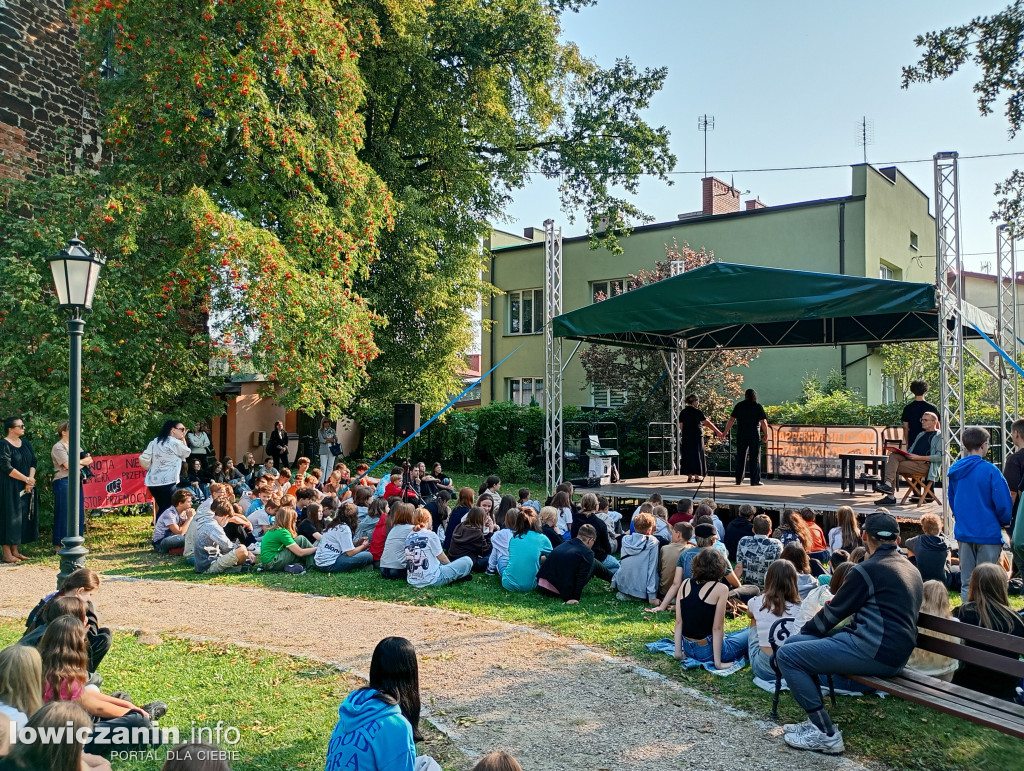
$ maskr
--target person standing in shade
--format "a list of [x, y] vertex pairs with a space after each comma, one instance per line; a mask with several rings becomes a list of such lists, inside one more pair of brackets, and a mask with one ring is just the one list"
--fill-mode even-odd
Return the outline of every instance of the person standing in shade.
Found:
[[38, 519], [35, 508], [36, 458], [30, 444], [25, 438], [25, 423], [21, 417], [9, 417], [4, 420], [5, 438], [0, 441], [0, 543], [3, 553], [2, 559], [4, 563], [12, 564], [30, 559], [20, 553], [18, 546], [38, 540]]
[[685, 406], [678, 416], [682, 444], [680, 474], [687, 474], [687, 482], [701, 481], [706, 474], [706, 464], [703, 427], [707, 427], [720, 439], [724, 439], [725, 435], [705, 415], [699, 408], [699, 400], [696, 394], [691, 394], [685, 397]]
[[275, 460], [275, 466], [279, 469], [283, 469], [289, 467], [288, 435], [284, 428], [284, 423], [276, 420], [274, 429], [270, 434], [267, 442], [266, 449], [267, 454]]
[[171, 498], [180, 481], [182, 461], [189, 457], [190, 451], [185, 441], [186, 427], [178, 420], [167, 420], [163, 425], [159, 433], [147, 446], [145, 453], [150, 456], [150, 463], [144, 482], [155, 502], [154, 523], [157, 516], [173, 505]]
[[724, 433], [728, 434], [735, 422], [737, 427], [736, 468], [736, 485], [742, 484], [748, 454], [751, 485], [758, 486], [763, 484], [760, 477], [760, 458], [761, 436], [768, 437], [768, 426], [766, 413], [757, 400], [757, 395], [754, 389], [747, 389], [743, 400], [735, 405], [727, 422]]
[[190, 460], [200, 460], [203, 470], [209, 470], [212, 450], [212, 444], [210, 436], [207, 430], [207, 426], [201, 422], [196, 422], [193, 430], [186, 433], [186, 443], [191, 453]]
[[939, 410], [936, 406], [928, 402], [924, 398], [928, 390], [928, 384], [920, 380], [914, 380], [910, 386], [911, 393], [914, 394], [914, 399], [904, 407], [901, 417], [903, 429], [904, 446], [908, 451], [918, 434], [925, 430], [922, 426], [921, 419], [924, 414], [928, 412], [938, 414]]
[[[52, 485], [54, 494], [54, 523], [52, 544], [60, 549], [63, 540], [67, 535], [67, 505], [69, 481], [69, 421], [62, 421], [58, 427], [59, 440], [51, 448], [51, 458], [55, 471]], [[79, 534], [84, 535], [85, 528], [84, 511], [84, 497], [80, 492], [79, 501]], [[92, 457], [86, 453], [80, 460], [80, 466], [87, 467], [93, 463]], [[78, 480], [80, 487], [82, 480]]]
[[339, 444], [337, 433], [334, 423], [327, 418], [323, 418], [318, 434], [320, 467], [326, 478], [333, 469], [333, 460], [334, 456], [331, 450], [332, 446]]

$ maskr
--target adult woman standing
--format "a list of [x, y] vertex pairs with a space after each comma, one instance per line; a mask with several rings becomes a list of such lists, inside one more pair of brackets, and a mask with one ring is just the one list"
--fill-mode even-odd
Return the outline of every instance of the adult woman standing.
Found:
[[185, 441], [186, 427], [178, 420], [167, 420], [163, 425], [157, 436], [150, 442], [145, 451], [150, 457], [150, 464], [145, 477], [145, 484], [156, 503], [155, 514], [158, 515], [172, 506], [171, 497], [180, 481], [182, 462], [191, 454]]
[[274, 429], [270, 434], [266, 446], [267, 454], [274, 459], [275, 465], [278, 469], [283, 469], [289, 467], [288, 448], [288, 435], [284, 428], [284, 424], [280, 421], [276, 421]]
[[318, 432], [320, 465], [324, 478], [328, 477], [333, 469], [334, 461], [334, 455], [331, 451], [332, 445], [339, 445], [337, 434], [334, 424], [328, 419], [324, 418], [321, 423], [321, 426]]
[[696, 394], [691, 394], [685, 397], [685, 406], [679, 415], [682, 446], [681, 451], [681, 465], [680, 474], [687, 474], [687, 482], [701, 481], [706, 474], [706, 463], [703, 432], [702, 427], [707, 426], [720, 440], [726, 436], [714, 425], [699, 408], [699, 400]]
[[11, 564], [29, 559], [20, 553], [18, 548], [21, 544], [34, 542], [38, 537], [38, 521], [36, 509], [35, 486], [36, 458], [29, 442], [24, 439], [26, 429], [23, 418], [10, 416], [4, 420], [5, 438], [0, 441], [0, 542], [3, 552], [3, 562]]
[[208, 469], [211, 456], [212, 444], [206, 425], [201, 422], [197, 422], [192, 431], [188, 431], [185, 438], [191, 453], [190, 459], [195, 460], [199, 460], [203, 465], [203, 469]]
[[760, 458], [761, 436], [768, 437], [768, 429], [767, 416], [762, 406], [758, 403], [756, 390], [747, 388], [743, 400], [735, 405], [725, 427], [725, 433], [728, 434], [735, 422], [737, 426], [736, 463], [736, 485], [742, 484], [745, 466], [749, 468], [751, 484], [755, 486], [762, 485], [760, 474]]
[[[54, 502], [54, 510], [53, 545], [59, 548], [67, 534], [67, 503], [69, 480], [69, 421], [62, 421], [58, 427], [59, 440], [51, 448], [51, 457], [55, 471], [53, 482]], [[84, 535], [85, 526], [83, 497], [80, 492], [79, 499], [80, 506], [79, 517], [79, 534]], [[80, 466], [90, 466], [94, 460], [87, 453], [80, 461]], [[81, 486], [81, 479], [77, 482]]]

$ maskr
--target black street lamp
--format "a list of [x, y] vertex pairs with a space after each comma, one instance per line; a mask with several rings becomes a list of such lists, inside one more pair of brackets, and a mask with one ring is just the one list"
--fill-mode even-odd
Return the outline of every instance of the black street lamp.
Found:
[[81, 504], [80, 448], [81, 418], [81, 374], [82, 340], [85, 323], [81, 312], [91, 310], [101, 267], [107, 261], [99, 253], [88, 250], [77, 235], [64, 248], [49, 260], [60, 308], [72, 311], [68, 326], [70, 340], [69, 457], [69, 473], [67, 503], [67, 536], [62, 541], [62, 548], [58, 553], [60, 557], [60, 570], [57, 580], [58, 590], [69, 573], [85, 566], [85, 557], [88, 551], [84, 546], [84, 534], [79, 532], [79, 512]]

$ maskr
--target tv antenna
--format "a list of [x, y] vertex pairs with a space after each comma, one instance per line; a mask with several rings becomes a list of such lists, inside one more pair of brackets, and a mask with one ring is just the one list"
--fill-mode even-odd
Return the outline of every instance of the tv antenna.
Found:
[[864, 116], [856, 125], [856, 142], [862, 149], [864, 164], [868, 163], [866, 150], [868, 145], [874, 143], [874, 132], [873, 121]]
[[698, 130], [704, 134], [704, 177], [708, 177], [707, 170], [707, 133], [714, 130], [714, 116], [705, 114], [698, 117]]

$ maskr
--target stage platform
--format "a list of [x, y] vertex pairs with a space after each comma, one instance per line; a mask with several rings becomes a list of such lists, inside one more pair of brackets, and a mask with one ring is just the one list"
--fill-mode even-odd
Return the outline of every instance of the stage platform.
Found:
[[[699, 487], [697, 483], [687, 483], [684, 476], [659, 476], [646, 478], [625, 479], [617, 483], [590, 490], [611, 499], [613, 508], [620, 502], [645, 500], [654, 492], [660, 493], [667, 502], [685, 498], [699, 499], [712, 496], [720, 505], [736, 506], [747, 503], [763, 509], [778, 511], [788, 508], [810, 507], [822, 512], [833, 512], [841, 506], [850, 506], [858, 513], [868, 514], [877, 508], [873, 502], [882, 496], [873, 491], [864, 492], [860, 483], [856, 494], [840, 491], [839, 480], [824, 482], [796, 480], [775, 480], [764, 478], [762, 486], [752, 486], [746, 481], [738, 487], [732, 477], [707, 477]], [[911, 498], [906, 505], [891, 505], [887, 507], [896, 518], [917, 521], [923, 514], [930, 513], [942, 516], [942, 507], [934, 502], [916, 508]], [[896, 495], [897, 501], [902, 498], [905, 488], [901, 488]]]

